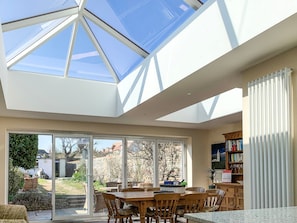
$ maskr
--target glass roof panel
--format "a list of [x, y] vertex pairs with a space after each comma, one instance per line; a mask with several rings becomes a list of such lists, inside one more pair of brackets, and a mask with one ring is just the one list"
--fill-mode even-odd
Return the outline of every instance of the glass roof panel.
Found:
[[40, 73], [44, 74], [53, 75], [63, 76], [64, 74], [66, 59], [68, 51], [70, 37], [72, 29], [70, 25], [68, 28], [62, 31], [48, 41], [44, 43], [39, 47], [21, 60], [13, 66], [12, 65], [11, 69], [16, 70], [20, 70], [24, 71]]
[[39, 15], [44, 14], [55, 11], [63, 10], [64, 9], [73, 7], [77, 7], [77, 4], [75, 0], [1, 0], [0, 14], [1, 22], [5, 23], [22, 19], [32, 17]]
[[[13, 69], [52, 75], [80, 78], [114, 83], [125, 78], [136, 66], [140, 64], [147, 55], [155, 49], [187, 19], [196, 11], [188, 5], [187, 0], [127, 0], [123, 1], [115, 0], [85, 0], [87, 12], [82, 8], [78, 7], [80, 0], [2, 0], [0, 10], [0, 18], [3, 25], [3, 34], [8, 68]], [[69, 24], [73, 25], [82, 20], [86, 15], [91, 20], [86, 20], [79, 27], [76, 35], [72, 35], [72, 28]], [[73, 43], [71, 59], [67, 59], [70, 43]], [[62, 11], [62, 10], [77, 7], [77, 10]], [[49, 15], [47, 14], [57, 11], [63, 12]], [[62, 14], [66, 18], [59, 18]], [[98, 55], [102, 51], [105, 55]], [[86, 23], [90, 29], [86, 29]], [[197, 0], [192, 1], [206, 2]], [[70, 61], [69, 65], [65, 64]], [[33, 18], [28, 20], [25, 18]]]
[[5, 49], [7, 61], [8, 61], [24, 50], [30, 46], [35, 42], [41, 38], [52, 30], [58, 25], [62, 23], [66, 18], [62, 18], [60, 19], [54, 20], [50, 22], [39, 24], [37, 24], [30, 26], [5, 32], [3, 33], [3, 37], [5, 45]]
[[188, 5], [182, 0], [137, 0], [139, 1], [131, 0], [120, 1], [116, 0], [89, 0], [87, 3], [86, 8], [91, 12], [134, 42], [142, 48], [149, 52], [153, 50], [175, 30], [188, 18], [196, 11]]
[[92, 22], [88, 20], [86, 20], [93, 32], [97, 40], [100, 44], [102, 48], [118, 77], [120, 81], [121, 80], [139, 64], [144, 58], [125, 45], [121, 42], [99, 27]]
[[109, 82], [115, 83], [115, 81], [108, 70], [104, 62], [101, 58], [99, 54], [91, 40], [88, 36], [86, 32], [81, 25], [79, 25], [74, 46], [70, 64], [68, 76], [77, 78]]

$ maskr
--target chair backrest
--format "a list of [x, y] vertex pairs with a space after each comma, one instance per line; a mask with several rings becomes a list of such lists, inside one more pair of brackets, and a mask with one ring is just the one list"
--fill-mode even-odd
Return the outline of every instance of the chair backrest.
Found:
[[152, 187], [150, 188], [146, 188], [146, 191], [160, 191], [160, 187]]
[[216, 205], [220, 206], [225, 196], [225, 191], [221, 189], [209, 189], [205, 191], [208, 193], [213, 194], [217, 194], [218, 196], [217, 198]]
[[155, 207], [154, 218], [158, 221], [159, 219], [163, 219], [165, 222], [167, 219], [171, 222], [173, 222], [174, 215], [175, 215], [178, 202], [180, 198], [180, 194], [178, 193], [161, 193], [159, 194], [155, 194], [154, 197], [155, 203]]
[[203, 187], [188, 187], [184, 189], [189, 191], [202, 192], [200, 193], [205, 192], [205, 188]]
[[108, 210], [108, 218], [107, 222], [109, 223], [111, 218], [114, 218], [116, 223], [118, 219], [121, 222], [123, 222], [123, 219], [126, 219], [126, 223], [129, 218], [129, 223], [132, 223], [132, 211], [127, 209], [126, 210], [121, 208], [120, 207], [120, 200], [116, 198], [116, 196], [112, 194], [106, 193], [102, 193], [105, 204]]
[[205, 210], [208, 211], [215, 211], [219, 210], [223, 200], [225, 196], [225, 191], [220, 189], [208, 189], [210, 190], [206, 190], [206, 192], [208, 195], [207, 202], [205, 204]]
[[183, 197], [185, 201], [184, 202], [184, 213], [195, 213], [200, 212], [203, 210], [206, 200], [208, 196], [208, 194], [206, 193], [196, 193], [194, 194], [187, 194]]
[[116, 182], [106, 182], [106, 187], [116, 187], [120, 184], [122, 183]]
[[220, 206], [225, 196], [226, 192], [224, 190], [220, 189], [218, 189], [217, 193], [219, 196], [217, 203], [217, 205], [219, 205]]
[[205, 205], [204, 206], [208, 208], [208, 209], [213, 211], [214, 210], [220, 208], [216, 205], [218, 200], [218, 195], [215, 193], [205, 193], [207, 194], [207, 198], [205, 202]]
[[145, 191], [145, 189], [143, 188], [123, 188], [119, 191], [124, 192], [132, 192], [141, 191]]
[[115, 196], [115, 195], [107, 193], [102, 193], [105, 204], [108, 210], [108, 214], [109, 218], [116, 218], [118, 215], [118, 208], [119, 206], [118, 201]]

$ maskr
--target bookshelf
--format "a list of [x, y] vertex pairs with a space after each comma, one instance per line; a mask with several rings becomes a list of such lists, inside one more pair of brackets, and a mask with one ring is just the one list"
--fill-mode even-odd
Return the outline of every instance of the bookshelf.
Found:
[[231, 181], [232, 183], [236, 183], [239, 181], [243, 181], [243, 146], [242, 135], [242, 131], [235, 131], [237, 132], [233, 132], [222, 134], [225, 136], [225, 140], [226, 160], [226, 169], [232, 171], [232, 176]]
[[221, 211], [236, 210], [240, 210], [244, 209], [244, 194], [243, 189], [244, 185], [242, 183], [238, 183], [238, 181], [243, 181], [243, 150], [242, 135], [242, 131], [235, 131], [237, 132], [232, 132], [224, 134], [225, 138], [226, 163], [226, 169], [232, 171], [231, 176], [231, 183], [216, 183], [216, 187], [225, 191], [225, 197], [222, 202], [220, 209]]

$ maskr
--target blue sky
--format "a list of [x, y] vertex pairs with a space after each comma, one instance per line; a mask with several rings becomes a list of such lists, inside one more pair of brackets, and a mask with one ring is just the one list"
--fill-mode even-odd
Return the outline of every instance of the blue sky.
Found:
[[47, 151], [48, 153], [50, 149], [51, 149], [52, 145], [52, 135], [38, 135], [38, 149], [43, 149]]

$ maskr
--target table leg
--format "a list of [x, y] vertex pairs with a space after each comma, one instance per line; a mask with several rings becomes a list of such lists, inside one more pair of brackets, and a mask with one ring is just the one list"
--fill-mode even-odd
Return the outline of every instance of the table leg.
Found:
[[146, 202], [144, 202], [140, 201], [138, 206], [139, 208], [140, 221], [141, 223], [145, 223], [145, 219], [147, 207]]

